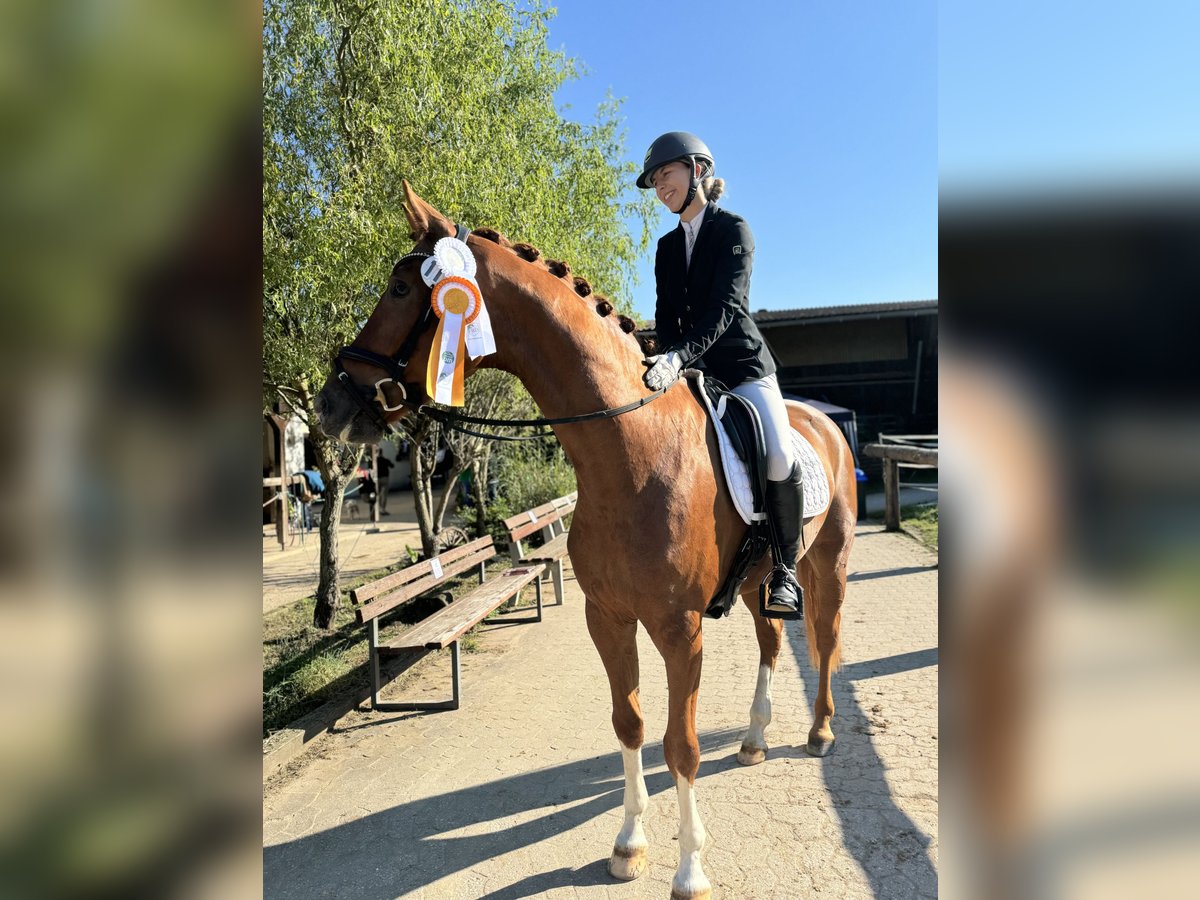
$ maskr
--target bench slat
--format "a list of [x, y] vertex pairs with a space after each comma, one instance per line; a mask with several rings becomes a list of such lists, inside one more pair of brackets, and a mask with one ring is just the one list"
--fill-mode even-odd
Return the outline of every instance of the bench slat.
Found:
[[567, 554], [567, 546], [569, 535], [565, 533], [557, 536], [542, 546], [531, 550], [520, 559], [518, 563], [554, 562]]
[[514, 541], [522, 540], [532, 534], [539, 532], [548, 525], [559, 520], [559, 515], [545, 515], [533, 522], [528, 522], [524, 525], [510, 530], [510, 539]]
[[505, 527], [510, 531], [519, 526], [531, 523], [529, 516], [531, 511], [538, 519], [549, 514], [565, 515], [574, 510], [577, 499], [577, 491], [554, 499], [532, 509], [512, 516], [504, 520]]
[[451, 579], [475, 568], [496, 556], [495, 547], [489, 547], [444, 566], [442, 577], [438, 578], [431, 573], [420, 579], [382, 596], [374, 599], [355, 610], [356, 622], [363, 624]]
[[[424, 576], [432, 574], [432, 560], [425, 560], [402, 570], [357, 588], [351, 592], [351, 601], [356, 604], [361, 603], [396, 587], [406, 584]], [[439, 560], [444, 568], [462, 557], [490, 547], [494, 541], [489, 535], [470, 543], [450, 549], [438, 555]]]
[[574, 511], [574, 503], [555, 510], [540, 517], [535, 521], [526, 523], [510, 529], [510, 540], [516, 541], [521, 540], [555, 522], [559, 521]]
[[535, 517], [540, 518], [555, 511], [554, 501], [550, 501], [533, 508], [533, 509], [515, 515], [510, 517], [504, 521], [505, 527], [510, 530], [521, 525], [530, 523], [530, 513], [533, 513]]
[[390, 650], [397, 652], [415, 649], [441, 649], [451, 644], [523, 588], [541, 575], [545, 568], [542, 564], [511, 569], [475, 588], [469, 593], [416, 625], [388, 644], [379, 646], [378, 652], [386, 656]]

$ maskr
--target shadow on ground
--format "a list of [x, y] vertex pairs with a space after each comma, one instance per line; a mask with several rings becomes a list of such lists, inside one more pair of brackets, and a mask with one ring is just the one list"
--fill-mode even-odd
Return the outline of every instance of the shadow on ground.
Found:
[[[610, 753], [403, 804], [306, 837], [264, 849], [264, 897], [271, 898], [352, 897], [364, 900], [387, 900], [417, 890], [442, 877], [569, 830], [621, 806], [624, 782], [620, 754]], [[598, 859], [577, 869], [561, 868], [531, 876], [488, 896], [495, 898], [533, 897], [558, 887], [613, 883], [606, 873], [609, 845], [594, 848]], [[738, 767], [735, 756], [744, 728], [709, 732], [700, 736], [702, 753], [728, 746], [730, 752], [715, 760], [702, 760], [698, 780]], [[660, 742], [643, 746], [647, 790], [652, 795], [674, 790]], [[538, 818], [475, 835], [453, 836], [455, 831], [539, 810]]]
[[[573, 829], [621, 806], [623, 786], [620, 754], [609, 753], [402, 804], [317, 833], [264, 849], [264, 897], [273, 898], [353, 897], [365, 900], [387, 900], [416, 891], [441, 878]], [[842, 830], [844, 846], [864, 873], [876, 898], [906, 895], [937, 896], [938, 874], [929, 853], [930, 837], [898, 806], [887, 781], [884, 765], [871, 737], [872, 716], [862, 708], [856, 683], [938, 664], [937, 647], [847, 665], [834, 680], [836, 751], [817, 763]], [[594, 847], [595, 859], [577, 868], [562, 867], [538, 873], [484, 896], [504, 900], [538, 896], [558, 888], [615, 884], [606, 872], [609, 845]], [[729, 752], [700, 764], [699, 780], [737, 767], [735, 752], [745, 729], [737, 728], [700, 734], [703, 753], [728, 747]], [[786, 631], [811, 711], [818, 675], [809, 665], [803, 625]], [[661, 742], [643, 747], [647, 788], [652, 796], [675, 788], [665, 769]], [[772, 756], [808, 758], [800, 747], [772, 750]], [[901, 575], [922, 569], [899, 569], [867, 576]], [[464, 829], [487, 830], [485, 834], [455, 835]], [[499, 824], [512, 817], [529, 817], [517, 824]]]
[[[900, 876], [913, 884], [920, 897], [938, 896], [938, 873], [928, 851], [931, 838], [897, 805], [885, 775], [885, 767], [871, 737], [872, 717], [862, 708], [855, 682], [938, 664], [938, 648], [929, 649], [846, 665], [833, 677], [835, 750], [820, 761], [822, 777], [842, 829], [844, 846], [865, 875], [875, 898], [891, 898], [911, 893], [912, 888], [896, 883]], [[803, 626], [785, 631], [800, 674], [809, 711], [815, 700], [819, 673], [810, 665]], [[899, 575], [904, 569], [890, 571]]]

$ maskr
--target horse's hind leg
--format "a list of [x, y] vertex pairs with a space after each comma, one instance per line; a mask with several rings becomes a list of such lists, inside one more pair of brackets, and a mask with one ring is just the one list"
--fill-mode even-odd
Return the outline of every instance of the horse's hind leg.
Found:
[[834, 710], [830, 676], [840, 663], [840, 630], [841, 608], [846, 592], [846, 579], [850, 540], [818, 541], [801, 560], [798, 574], [806, 592], [805, 614], [810, 660], [819, 673], [818, 687], [814, 706], [814, 721], [809, 733], [806, 749], [809, 754], [820, 757], [828, 754], [833, 748], [835, 737], [830, 725]]
[[764, 731], [772, 719], [771, 682], [782, 641], [782, 621], [765, 618], [758, 614], [757, 588], [749, 593], [742, 594], [743, 601], [752, 612], [760, 651], [760, 658], [755, 693], [750, 712], [749, 726], [737, 757], [739, 763], [747, 766], [759, 764], [765, 760], [768, 749]]
[[608, 675], [612, 697], [612, 722], [621, 747], [625, 780], [624, 797], [625, 821], [615, 841], [608, 868], [611, 875], [622, 880], [632, 880], [645, 872], [648, 844], [641, 821], [649, 801], [643, 773], [641, 755], [644, 731], [638, 696], [639, 670], [635, 620], [623, 621], [607, 613], [590, 601], [585, 606], [589, 631]]

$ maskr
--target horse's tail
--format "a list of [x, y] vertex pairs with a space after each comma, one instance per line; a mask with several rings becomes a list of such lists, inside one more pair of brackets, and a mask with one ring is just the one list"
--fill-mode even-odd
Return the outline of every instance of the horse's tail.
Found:
[[[830, 504], [820, 531], [813, 539], [814, 544], [839, 547], [835, 564], [844, 568], [848, 561], [849, 549], [852, 544], [857, 513], [855, 474], [853, 456], [844, 435], [834, 422], [818, 410], [801, 403], [787, 401], [792, 426], [804, 434], [820, 455], [828, 461], [831, 492]], [[820, 660], [817, 644], [818, 631], [836, 634], [840, 631], [836, 623], [818, 622], [824, 614], [841, 618], [840, 607], [831, 611], [817, 602], [805, 602], [804, 616], [807, 643], [810, 662], [814, 668], [819, 668]], [[815, 601], [823, 594], [817, 590], [818, 571], [806, 552], [799, 561], [797, 575], [807, 597]], [[838, 639], [833, 649], [830, 661], [831, 671], [837, 672], [841, 661], [841, 643]], [[823, 578], [838, 578], [838, 573], [823, 571]]]

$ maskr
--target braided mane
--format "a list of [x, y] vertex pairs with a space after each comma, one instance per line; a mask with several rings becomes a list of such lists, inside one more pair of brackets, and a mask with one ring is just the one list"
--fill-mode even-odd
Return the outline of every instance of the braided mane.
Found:
[[[602, 317], [609, 317], [614, 311], [614, 305], [606, 298], [593, 292], [592, 286], [584, 277], [572, 275], [569, 264], [564, 261], [543, 258], [539, 249], [526, 242], [513, 243], [497, 230], [490, 228], [479, 228], [472, 231], [473, 235], [493, 242], [509, 250], [530, 264], [543, 268], [562, 281], [582, 299], [592, 304], [596, 313]], [[618, 314], [617, 321], [621, 330], [627, 334], [634, 334], [637, 327], [633, 319], [622, 314]], [[644, 343], [635, 336], [633, 337], [645, 351]]]

